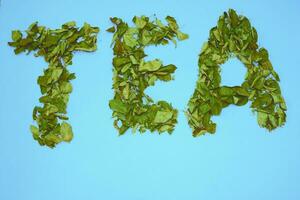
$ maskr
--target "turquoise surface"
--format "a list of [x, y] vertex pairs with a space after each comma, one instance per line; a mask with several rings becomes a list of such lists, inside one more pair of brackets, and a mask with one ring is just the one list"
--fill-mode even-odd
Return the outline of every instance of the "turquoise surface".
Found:
[[[300, 0], [279, 1], [203, 0], [187, 0], [183, 1], [159, 0], [146, 1], [130, 0], [97, 1], [54, 0], [49, 1], [27, 0], [2, 0], [0, 8], [0, 193], [0, 200], [121, 200], [242, 200], [300, 200], [300, 128], [299, 124], [300, 108], [299, 79], [300, 13]], [[234, 8], [239, 14], [246, 15], [257, 30], [259, 38], [259, 45], [267, 49], [274, 67], [281, 79], [280, 85], [288, 107], [287, 124], [271, 133], [259, 127], [256, 121], [256, 117], [251, 111], [248, 104], [242, 107], [231, 106], [223, 110], [221, 116], [213, 117], [218, 126], [216, 134], [193, 138], [183, 112], [194, 89], [198, 73], [198, 57], [202, 44], [207, 40], [209, 31], [217, 22], [219, 16], [230, 8]], [[174, 63], [178, 68], [175, 74], [175, 80], [167, 83], [158, 82], [155, 86], [147, 89], [147, 93], [156, 100], [162, 99], [172, 103], [180, 112], [176, 129], [172, 135], [155, 133], [133, 134], [129, 131], [126, 135], [119, 137], [112, 124], [111, 111], [108, 106], [108, 101], [113, 97], [112, 82], [112, 50], [110, 46], [112, 35], [104, 31], [111, 26], [109, 17], [116, 16], [130, 22], [134, 15], [146, 15], [162, 19], [168, 15], [175, 16], [182, 30], [190, 35], [190, 39], [179, 43], [177, 49], [172, 45], [146, 48], [148, 59], [160, 58], [167, 64]], [[51, 28], [58, 28], [61, 24], [74, 19], [80, 27], [85, 22], [100, 27], [101, 31], [98, 38], [98, 50], [94, 53], [76, 53], [70, 71], [75, 72], [78, 78], [72, 81], [73, 89], [68, 107], [70, 122], [73, 126], [74, 138], [70, 144], [62, 143], [54, 149], [39, 146], [33, 139], [29, 130], [29, 125], [35, 123], [32, 119], [32, 110], [41, 94], [36, 79], [47, 65], [42, 58], [36, 58], [31, 54], [14, 55], [13, 50], [6, 44], [10, 40], [11, 30], [18, 29], [24, 30], [34, 21]], [[237, 85], [242, 83], [246, 71], [243, 65], [234, 58], [223, 65], [223, 85]]]

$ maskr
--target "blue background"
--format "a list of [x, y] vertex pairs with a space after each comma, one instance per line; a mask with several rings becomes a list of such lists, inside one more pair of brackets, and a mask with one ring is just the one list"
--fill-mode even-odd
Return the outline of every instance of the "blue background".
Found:
[[[279, 1], [203, 0], [150, 0], [113, 0], [109, 1], [89, 0], [78, 1], [70, 0], [53, 0], [49, 1], [31, 0], [2, 0], [0, 12], [0, 200], [80, 200], [84, 199], [95, 200], [103, 199], [108, 200], [168, 200], [187, 199], [192, 200], [249, 199], [268, 200], [300, 200], [300, 133], [299, 122], [300, 110], [299, 79], [300, 11], [300, 0]], [[258, 126], [255, 115], [251, 112], [249, 105], [241, 107], [231, 106], [223, 110], [222, 115], [214, 118], [218, 125], [216, 134], [193, 138], [183, 111], [194, 90], [198, 72], [198, 55], [202, 45], [207, 39], [210, 28], [216, 25], [219, 16], [230, 8], [235, 8], [239, 14], [247, 16], [259, 34], [259, 45], [268, 49], [273, 66], [280, 76], [282, 93], [286, 100], [288, 108], [286, 125], [270, 133]], [[163, 19], [167, 15], [175, 16], [182, 30], [190, 35], [190, 39], [179, 43], [176, 49], [173, 45], [154, 47], [150, 47], [146, 51], [149, 55], [148, 59], [159, 58], [166, 64], [172, 63], [177, 65], [175, 80], [167, 83], [158, 83], [153, 87], [147, 89], [147, 93], [156, 100], [163, 99], [172, 103], [180, 112], [177, 127], [173, 134], [133, 134], [129, 131], [126, 135], [119, 137], [112, 124], [111, 111], [108, 106], [108, 101], [113, 97], [112, 84], [112, 52], [110, 45], [112, 35], [104, 31], [110, 26], [109, 17], [118, 16], [129, 22], [133, 16], [142, 14]], [[98, 51], [94, 53], [77, 53], [69, 69], [77, 74], [77, 78], [73, 82], [74, 89], [69, 102], [68, 111], [75, 136], [71, 144], [63, 143], [52, 150], [38, 145], [33, 139], [29, 130], [29, 125], [35, 123], [32, 119], [32, 108], [39, 103], [40, 92], [36, 79], [47, 65], [42, 58], [34, 58], [33, 54], [15, 56], [12, 49], [7, 44], [11, 36], [11, 30], [18, 29], [24, 30], [34, 21], [51, 28], [58, 28], [61, 24], [74, 19], [80, 27], [85, 21], [101, 29], [98, 42]], [[223, 85], [237, 85], [242, 83], [246, 68], [234, 58], [223, 65]]]

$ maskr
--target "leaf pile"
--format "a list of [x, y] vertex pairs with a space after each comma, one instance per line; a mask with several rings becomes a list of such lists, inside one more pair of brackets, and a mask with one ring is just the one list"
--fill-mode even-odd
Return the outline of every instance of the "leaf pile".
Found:
[[149, 61], [145, 61], [146, 53], [145, 55], [144, 48], [151, 45], [166, 45], [171, 41], [176, 45], [176, 39], [181, 40], [187, 39], [188, 35], [181, 32], [175, 19], [169, 16], [166, 17], [167, 25], [165, 25], [159, 20], [150, 21], [148, 17], [142, 16], [133, 18], [134, 27], [129, 27], [127, 23], [118, 18], [110, 18], [114, 26], [106, 30], [113, 33], [113, 51], [114, 55], [113, 62], [113, 80], [114, 98], [110, 100], [109, 105], [113, 112], [114, 122], [114, 127], [118, 130], [120, 135], [124, 134], [131, 127], [133, 131], [137, 130], [142, 133], [149, 129], [152, 132], [157, 131], [161, 133], [166, 131], [171, 134], [177, 122], [177, 115], [178, 111], [165, 101], [158, 101], [156, 104], [149, 96], [145, 94], [145, 89], [150, 86], [153, 86], [157, 80], [165, 81], [169, 81], [173, 79], [172, 75], [176, 69], [176, 66], [171, 64], [167, 65], [163, 65], [162, 60], [156, 59]]
[[35, 56], [43, 56], [45, 60], [49, 64], [48, 68], [44, 70], [44, 74], [38, 77], [37, 82], [40, 86], [42, 97], [39, 98], [39, 102], [43, 104], [43, 106], [36, 106], [33, 111], [33, 119], [37, 122], [38, 127], [31, 125], [30, 128], [34, 139], [38, 141], [40, 145], [46, 145], [52, 148], [59, 143], [63, 141], [68, 142], [72, 141], [73, 135], [71, 125], [65, 121], [69, 119], [66, 115], [67, 111], [66, 111], [69, 95], [72, 91], [72, 86], [70, 81], [75, 78], [75, 74], [68, 71], [67, 66], [72, 64], [73, 53], [76, 51], [82, 51], [91, 52], [96, 50], [97, 35], [100, 30], [96, 27], [92, 27], [88, 24], [86, 22], [82, 28], [77, 28], [75, 22], [69, 22], [62, 25], [61, 29], [52, 30], [33, 22], [26, 31], [26, 37], [18, 30], [12, 32], [12, 41], [7, 44], [15, 48], [14, 53], [18, 54], [22, 52], [27, 52], [28, 54], [32, 51], [36, 51]]
[[[215, 115], [220, 115], [222, 109], [231, 104], [239, 106], [245, 105], [249, 101], [251, 101], [251, 107], [254, 112], [257, 112], [257, 120], [259, 125], [270, 131], [278, 127], [283, 126], [286, 120], [286, 105], [281, 93], [279, 82], [279, 77], [272, 67], [267, 50], [263, 48], [259, 48], [257, 44], [258, 36], [256, 30], [251, 25], [249, 21], [246, 17], [237, 15], [235, 11], [231, 9], [219, 18], [217, 26], [211, 29], [208, 41], [204, 45], [201, 51], [198, 64], [199, 66], [199, 76], [194, 93], [189, 101], [186, 113], [190, 127], [193, 129], [193, 136], [197, 136], [205, 134], [206, 132], [215, 133], [216, 128], [216, 124], [212, 122], [211, 117]], [[226, 86], [221, 86], [220, 66], [233, 56], [237, 57], [247, 68], [247, 73], [244, 81], [241, 86], [230, 87]]]

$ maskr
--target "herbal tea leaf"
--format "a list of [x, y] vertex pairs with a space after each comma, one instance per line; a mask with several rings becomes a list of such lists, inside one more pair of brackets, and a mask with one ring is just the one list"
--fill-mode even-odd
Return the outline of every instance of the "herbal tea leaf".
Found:
[[149, 72], [158, 70], [160, 67], [161, 69], [162, 63], [160, 60], [156, 59], [157, 60], [150, 61], [145, 63], [141, 63], [139, 66], [139, 71], [149, 71]]

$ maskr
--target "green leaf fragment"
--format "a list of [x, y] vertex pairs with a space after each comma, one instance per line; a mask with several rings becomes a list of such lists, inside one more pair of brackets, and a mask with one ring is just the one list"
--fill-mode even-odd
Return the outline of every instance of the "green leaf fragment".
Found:
[[36, 126], [30, 125], [30, 129], [34, 139], [37, 140], [39, 137], [39, 130]]
[[17, 30], [16, 31], [12, 31], [12, 39], [14, 42], [18, 41], [22, 38], [22, 34], [21, 31]]
[[61, 85], [61, 92], [67, 94], [72, 92], [72, 84], [68, 82], [63, 82]]
[[155, 60], [144, 63], [141, 63], [140, 67], [139, 65], [139, 70], [142, 71], [148, 71], [150, 72], [158, 70], [160, 67], [161, 69], [162, 63], [160, 60], [157, 59]]
[[65, 122], [64, 121], [61, 125], [60, 131], [61, 131], [63, 141], [68, 142], [70, 142], [71, 141], [73, 137], [73, 133], [71, 125]]
[[173, 114], [173, 112], [171, 111], [157, 111], [156, 116], [155, 114], [154, 122], [157, 123], [164, 123], [168, 121], [172, 118]]
[[142, 16], [143, 17], [135, 17], [133, 18], [133, 22], [136, 24], [137, 28], [142, 29], [147, 25], [147, 23], [148, 19], [146, 17]]
[[121, 100], [115, 99], [111, 100], [110, 99], [109, 105], [110, 107], [113, 111], [125, 114], [127, 112], [127, 108], [126, 104], [124, 104]]
[[177, 36], [180, 41], [185, 40], [189, 38], [189, 35], [181, 32], [179, 31], [177, 31]]

